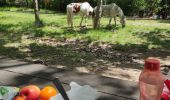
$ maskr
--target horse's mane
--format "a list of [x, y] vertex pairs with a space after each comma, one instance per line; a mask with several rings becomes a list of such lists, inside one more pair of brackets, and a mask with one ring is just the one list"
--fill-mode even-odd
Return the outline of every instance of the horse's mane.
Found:
[[109, 5], [112, 5], [115, 9], [116, 11], [120, 13], [121, 12], [124, 16], [123, 10], [115, 3], [113, 3]]

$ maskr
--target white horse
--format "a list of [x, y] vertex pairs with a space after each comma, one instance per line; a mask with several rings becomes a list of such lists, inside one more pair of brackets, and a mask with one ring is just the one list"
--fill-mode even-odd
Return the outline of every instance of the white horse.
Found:
[[90, 14], [91, 16], [93, 12], [93, 9], [88, 2], [83, 2], [85, 3], [74, 3], [68, 4], [66, 8], [67, 12], [67, 18], [68, 26], [72, 25], [70, 26], [73, 27], [73, 18], [75, 14], [79, 13], [82, 18], [81, 19], [80, 26], [82, 26], [82, 22], [85, 16], [85, 26], [87, 26], [87, 18]]
[[[116, 17], [119, 16], [120, 18], [120, 22], [122, 25], [122, 27], [125, 27], [126, 23], [126, 17], [125, 17], [123, 12], [121, 8], [114, 3], [107, 5], [102, 5], [102, 16], [109, 17], [110, 17], [109, 24], [110, 26], [111, 24], [112, 18], [114, 17], [115, 25], [116, 27]], [[94, 8], [94, 13], [96, 13], [97, 7]]]

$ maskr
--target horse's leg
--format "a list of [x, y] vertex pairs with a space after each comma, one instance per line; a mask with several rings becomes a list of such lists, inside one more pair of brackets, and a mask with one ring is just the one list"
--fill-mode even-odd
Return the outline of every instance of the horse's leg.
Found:
[[114, 16], [115, 26], [116, 28], [116, 16]]
[[81, 19], [80, 26], [81, 28], [82, 26], [82, 22], [84, 18], [84, 14]]
[[71, 16], [70, 20], [71, 28], [73, 28], [73, 18]]
[[111, 26], [112, 16], [109, 21], [109, 26]]
[[87, 28], [87, 19], [88, 19], [86, 15], [85, 20], [85, 25]]
[[71, 28], [73, 28], [73, 15], [71, 15], [71, 21], [70, 19], [71, 24]]

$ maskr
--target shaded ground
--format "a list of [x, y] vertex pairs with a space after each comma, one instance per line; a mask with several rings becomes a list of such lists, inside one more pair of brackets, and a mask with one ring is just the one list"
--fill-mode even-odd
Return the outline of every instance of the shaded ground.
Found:
[[1, 58], [0, 61], [1, 65], [0, 66], [0, 75], [6, 77], [1, 77], [0, 80], [0, 84], [3, 85], [16, 86], [20, 86], [22, 87], [29, 84], [33, 84], [43, 87], [50, 84], [51, 86], [51, 79], [53, 79], [55, 77], [59, 77], [60, 80], [63, 84], [66, 90], [70, 89], [69, 88], [68, 84], [72, 81], [74, 81], [82, 85], [89, 85], [97, 89], [100, 93], [100, 97], [102, 97], [98, 100], [103, 100], [104, 98], [110, 100], [135, 100], [139, 97], [139, 93], [138, 89], [137, 84], [136, 82], [132, 82], [126, 81], [119, 79], [103, 77], [98, 75], [92, 74], [77, 73], [77, 72], [65, 70], [66, 69], [60, 69], [52, 67], [46, 66], [39, 64], [35, 64], [21, 61], [17, 60], [12, 60], [8, 58], [2, 57], [0, 57]]
[[[22, 46], [18, 48], [12, 47], [4, 47], [5, 42], [1, 40], [0, 41], [1, 44], [0, 49], [0, 54], [3, 55], [16, 59], [22, 59], [24, 60], [47, 65], [47, 66], [67, 69], [70, 70], [75, 70], [80, 72], [91, 73], [101, 74], [105, 76], [112, 77], [121, 78], [121, 79], [137, 81], [139, 73], [143, 67], [143, 62], [145, 58], [150, 57], [155, 57], [159, 58], [162, 62], [163, 67], [164, 65], [169, 66], [170, 55], [169, 46], [165, 46], [165, 47], [169, 47], [165, 49], [147, 49], [147, 44], [141, 45], [127, 44], [129, 45], [112, 44], [104, 43], [96, 41], [97, 42], [92, 42], [80, 40], [68, 40], [58, 41], [51, 39], [33, 38], [36, 39], [36, 43], [32, 43], [26, 46]], [[166, 41], [162, 41], [163, 43]], [[163, 71], [166, 72], [167, 70]], [[151, 34], [153, 33], [148, 33]], [[26, 40], [28, 39], [23, 39]]]
[[[58, 67], [69, 70], [75, 70], [81, 72], [90, 73], [94, 73], [110, 77], [114, 77], [129, 80], [137, 81], [139, 73], [143, 67], [144, 60], [148, 57], [155, 57], [160, 59], [162, 64], [162, 69], [166, 74], [167, 70], [163, 67], [168, 67], [170, 64], [170, 25], [161, 21], [161, 23], [155, 21], [137, 20], [129, 20], [126, 28], [121, 29], [119, 25], [115, 28], [108, 28], [104, 26], [107, 22], [106, 18], [103, 21], [103, 25], [101, 29], [97, 30], [92, 30], [90, 25], [87, 30], [86, 28], [79, 29], [78, 27], [74, 29], [70, 29], [66, 28], [65, 21], [65, 16], [60, 14], [55, 15], [49, 14], [41, 15], [45, 23], [45, 26], [41, 28], [35, 28], [33, 24], [33, 18], [31, 14], [20, 13], [12, 12], [13, 16], [10, 15], [9, 12], [2, 12], [0, 19], [0, 55], [6, 56], [15, 59], [20, 59], [33, 62], [35, 63], [39, 63], [54, 67]], [[23, 19], [21, 21], [15, 20], [19, 18]], [[75, 19], [78, 20], [80, 19], [78, 18]]]

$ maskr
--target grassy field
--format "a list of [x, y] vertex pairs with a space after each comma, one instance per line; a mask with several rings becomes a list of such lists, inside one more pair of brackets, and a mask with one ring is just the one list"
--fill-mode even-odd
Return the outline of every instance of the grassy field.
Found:
[[[159, 47], [162, 48], [166, 48], [166, 44], [168, 47], [168, 42], [167, 44], [165, 40], [164, 42], [166, 43], [161, 43], [162, 39], [169, 40], [170, 24], [160, 20], [156, 21], [157, 20], [127, 20], [127, 27], [122, 29], [120, 25], [118, 25], [118, 27], [107, 28], [108, 19], [104, 18], [102, 20], [102, 28], [98, 30], [94, 30], [93, 31], [92, 26], [90, 26], [86, 29], [81, 29], [77, 27], [72, 30], [72, 29], [67, 28], [66, 15], [64, 14], [59, 13], [53, 14], [41, 14], [41, 16], [40, 16], [43, 21], [45, 25], [44, 27], [40, 28], [35, 28], [33, 22], [34, 24], [34, 15], [31, 13], [14, 12], [2, 11], [4, 12], [0, 12], [0, 28], [1, 32], [6, 33], [5, 36], [14, 35], [16, 35], [16, 38], [20, 38], [22, 35], [26, 34], [30, 34], [36, 37], [48, 37], [56, 39], [69, 38], [79, 39], [81, 40], [96, 41], [108, 42], [108, 43], [124, 45], [129, 44], [147, 44], [148, 48], [155, 48]], [[80, 19], [77, 15], [74, 21], [74, 25], [77, 26], [79, 25]], [[92, 24], [91, 18], [88, 23], [90, 24], [88, 25], [93, 25]], [[163, 37], [165, 38], [160, 38]]]
[[[94, 68], [102, 66], [111, 66], [107, 64], [110, 63], [114, 64], [120, 61], [120, 64], [116, 64], [116, 66], [120, 66], [127, 65], [132, 62], [136, 64], [140, 63], [135, 62], [133, 57], [129, 56], [132, 54], [137, 54], [136, 59], [143, 59], [149, 56], [153, 56], [157, 57], [161, 59], [165, 59], [169, 56], [170, 44], [170, 22], [163, 20], [127, 20], [127, 24], [125, 28], [121, 28], [121, 25], [117, 21], [118, 25], [115, 29], [114, 24], [111, 28], [107, 27], [108, 22], [108, 18], [102, 18], [101, 24], [101, 28], [97, 30], [92, 29], [92, 21], [90, 18], [88, 21], [89, 26], [86, 28], [82, 28], [76, 27], [73, 29], [67, 28], [66, 15], [62, 13], [58, 13], [50, 11], [42, 10], [40, 16], [45, 26], [37, 29], [34, 25], [34, 15], [31, 9], [26, 9], [26, 12], [21, 11], [24, 9], [8, 8], [0, 8], [0, 55], [9, 56], [7, 57], [23, 59], [31, 61], [36, 60], [43, 63], [52, 65], [55, 64], [67, 66], [94, 66]], [[80, 17], [76, 16], [74, 20], [74, 25], [78, 26], [80, 21]], [[96, 61], [103, 59], [102, 65]], [[135, 69], [139, 69], [142, 67], [135, 67]], [[131, 64], [130, 68], [133, 66]]]

